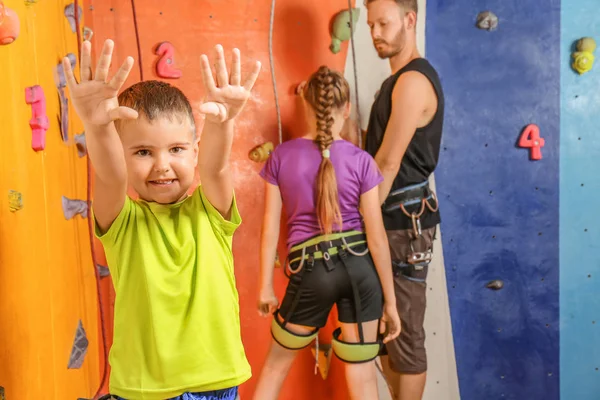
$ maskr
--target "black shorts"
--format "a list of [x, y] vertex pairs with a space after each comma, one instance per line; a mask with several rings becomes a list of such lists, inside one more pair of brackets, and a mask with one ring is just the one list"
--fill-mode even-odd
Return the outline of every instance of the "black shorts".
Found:
[[[338, 309], [339, 321], [343, 323], [358, 323], [351, 279], [356, 283], [360, 299], [361, 311], [360, 322], [366, 322], [382, 318], [383, 300], [382, 288], [372, 259], [369, 253], [363, 256], [355, 256], [347, 253], [343, 263], [339, 255], [333, 255], [330, 260], [331, 270], [327, 268], [324, 259], [314, 260], [314, 265], [309, 272], [306, 263], [300, 272], [291, 276], [286, 292], [279, 311], [279, 315], [288, 322], [299, 325], [321, 328], [325, 325], [332, 307], [335, 303]], [[300, 297], [292, 315], [288, 314], [301, 283]], [[366, 249], [366, 245], [358, 245], [352, 249], [360, 254]], [[296, 263], [290, 267], [297, 268]]]

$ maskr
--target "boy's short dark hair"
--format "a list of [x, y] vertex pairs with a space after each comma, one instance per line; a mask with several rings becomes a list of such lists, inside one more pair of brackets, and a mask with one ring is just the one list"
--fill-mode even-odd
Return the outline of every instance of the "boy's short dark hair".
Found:
[[[418, 14], [418, 4], [417, 0], [394, 0], [398, 6], [402, 7], [404, 10], [408, 10], [413, 11]], [[365, 4], [367, 5], [378, 0], [365, 0]]]
[[[160, 117], [165, 117], [171, 120], [175, 118], [179, 119], [188, 118], [192, 128], [195, 137], [196, 133], [194, 117], [191, 105], [188, 99], [180, 89], [167, 83], [155, 80], [150, 80], [137, 83], [124, 90], [118, 97], [119, 106], [129, 107], [135, 110], [139, 113], [139, 117], [145, 117], [148, 121], [152, 121]], [[120, 120], [116, 120], [117, 129], [119, 129]]]

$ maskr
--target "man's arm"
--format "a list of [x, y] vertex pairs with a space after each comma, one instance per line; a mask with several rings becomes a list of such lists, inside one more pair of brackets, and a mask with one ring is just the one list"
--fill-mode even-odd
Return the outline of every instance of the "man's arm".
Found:
[[[421, 126], [425, 126], [429, 122], [423, 120], [428, 116], [424, 115], [433, 101], [437, 103], [437, 96], [431, 83], [422, 73], [411, 71], [401, 75], [394, 88], [392, 95], [392, 110], [382, 143], [375, 157], [376, 162], [383, 175], [384, 180], [379, 187], [379, 195], [380, 203], [384, 202], [390, 192], [393, 182], [397, 175], [405, 152], [416, 130]], [[432, 116], [435, 112], [435, 107]]]
[[229, 220], [233, 196], [233, 181], [231, 172], [229, 166], [229, 161], [233, 139], [234, 124], [233, 120], [229, 120], [223, 123], [214, 122], [206, 119], [204, 125], [199, 147], [199, 169], [201, 184], [205, 195], [208, 200], [221, 214], [225, 219]]

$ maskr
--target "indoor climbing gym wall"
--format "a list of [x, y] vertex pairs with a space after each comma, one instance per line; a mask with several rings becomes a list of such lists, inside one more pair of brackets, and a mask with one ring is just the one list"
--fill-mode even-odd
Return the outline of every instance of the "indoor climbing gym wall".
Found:
[[65, 79], [58, 61], [67, 54], [75, 64], [78, 52], [72, 1], [43, 1], [2, 0], [0, 6], [0, 123], [2, 128], [0, 152], [0, 399], [14, 400], [91, 398], [100, 384], [100, 357], [96, 278], [95, 268], [90, 255], [90, 241], [88, 233], [87, 178], [84, 135], [81, 124], [72, 114], [65, 92]]
[[460, 394], [462, 399], [597, 399], [600, 391], [600, 301], [598, 285], [593, 284], [599, 272], [597, 216], [595, 208], [600, 190], [594, 175], [600, 143], [595, 134], [598, 123], [598, 71], [592, 67], [596, 40], [600, 37], [600, 26], [595, 1], [488, 1], [483, 3], [463, 0], [449, 2], [429, 0], [427, 7], [427, 55], [439, 70], [446, 93], [446, 117], [443, 146], [436, 179], [442, 214], [442, 238]]
[[[239, 0], [224, 2], [188, 0], [178, 0], [172, 4], [158, 0], [133, 1], [127, 0], [88, 0], [83, 3], [85, 24], [93, 32], [92, 43], [96, 55], [105, 39], [110, 38], [115, 41], [114, 69], [128, 56], [135, 58], [135, 65], [125, 86], [144, 80], [156, 79], [166, 81], [181, 88], [195, 106], [201, 103], [203, 92], [200, 70], [200, 54], [211, 54], [215, 44], [221, 43], [228, 55], [234, 46], [241, 50], [243, 70], [252, 60], [259, 60], [263, 67], [254, 89], [252, 98], [238, 120], [231, 160], [235, 182], [236, 194], [243, 222], [234, 239], [235, 270], [240, 299], [242, 333], [248, 357], [253, 369], [253, 378], [239, 389], [241, 399], [250, 399], [271, 341], [269, 319], [258, 317], [256, 307], [258, 284], [259, 239], [263, 205], [263, 181], [258, 174], [266, 159], [268, 147], [304, 133], [299, 119], [298, 97], [294, 95], [295, 88], [323, 63], [343, 72], [346, 61], [348, 41], [341, 42], [337, 53], [330, 50], [332, 39], [330, 28], [333, 16], [348, 7], [347, 0], [324, 1], [316, 0], [291, 0], [276, 3], [273, 16], [271, 1], [254, 2]], [[321, 371], [325, 376], [315, 373], [315, 358], [308, 348], [295, 363], [281, 394], [282, 399], [297, 400], [309, 398], [340, 400], [348, 398], [342, 364], [333, 357], [328, 368]], [[281, 299], [287, 280], [281, 267], [276, 272], [276, 290]], [[321, 349], [331, 342], [331, 332], [335, 326], [333, 318], [322, 334]], [[280, 259], [284, 257], [285, 243], [281, 240]], [[276, 78], [276, 92], [273, 85], [271, 65]], [[199, 131], [203, 128], [198, 118]]]
[[[428, 377], [424, 396], [425, 400], [450, 400], [459, 399], [458, 384], [450, 315], [443, 255], [440, 239], [434, 243], [434, 255], [428, 275], [428, 285], [427, 298], [428, 310], [425, 317], [426, 341], [426, 348], [434, 361], [428, 364]], [[353, 100], [356, 100], [356, 87], [358, 87], [358, 101], [359, 107], [354, 107], [353, 119], [359, 112], [362, 129], [367, 129], [370, 110], [373, 99], [382, 82], [390, 75], [391, 71], [388, 60], [379, 59], [373, 45], [367, 21], [367, 10], [363, 2], [357, 1], [356, 8], [360, 10], [354, 37], [355, 58], [349, 49], [345, 69], [345, 75], [351, 87]], [[426, 14], [426, 0], [418, 0], [419, 11], [417, 25], [417, 45], [420, 52], [426, 56], [425, 33], [427, 23]], [[384, 390], [380, 390], [381, 400], [387, 399], [387, 394]], [[433, 188], [436, 182], [431, 181]], [[442, 236], [438, 231], [438, 239]]]
[[[88, 207], [89, 178], [83, 127], [73, 113], [58, 60], [68, 54], [78, 72], [78, 42], [91, 39], [95, 56], [106, 38], [116, 41], [113, 73], [127, 55], [136, 61], [126, 85], [155, 78], [181, 87], [196, 107], [203, 99], [199, 57], [220, 42], [228, 53], [235, 46], [241, 50], [243, 68], [256, 59], [263, 67], [248, 105], [238, 120], [232, 159], [236, 193], [243, 222], [233, 241], [244, 343], [254, 376], [240, 388], [241, 400], [251, 399], [271, 341], [269, 319], [257, 317], [259, 241], [263, 204], [263, 182], [258, 174], [273, 147], [304, 132], [295, 88], [323, 63], [344, 73], [352, 88], [353, 116], [366, 129], [373, 97], [390, 71], [389, 63], [376, 57], [367, 23], [367, 10], [362, 0], [351, 1], [353, 29], [349, 29], [348, 0], [289, 0], [283, 1], [147, 0], [0, 0], [0, 123], [3, 127], [0, 169], [0, 399], [91, 399], [106, 393], [109, 368], [104, 359], [111, 344], [114, 291], [100, 243], [90, 239]], [[432, 181], [440, 200], [442, 222], [428, 278], [428, 307], [425, 321], [429, 368], [424, 400], [574, 400], [597, 400], [600, 392], [600, 289], [599, 212], [595, 209], [600, 193], [600, 182], [593, 176], [600, 154], [600, 140], [595, 135], [600, 121], [600, 70], [593, 66], [600, 30], [596, 0], [526, 1], [419, 0], [418, 48], [439, 71], [446, 98], [445, 126], [439, 166]], [[328, 349], [337, 316], [334, 311], [320, 337], [319, 370], [315, 372], [315, 348], [302, 351], [284, 385], [280, 399], [348, 400], [343, 365]], [[287, 282], [281, 267], [287, 253], [281, 239], [275, 281], [280, 300]], [[380, 400], [392, 399], [380, 375]]]
[[[600, 39], [600, 17], [597, 12], [598, 3], [594, 0], [574, 0], [569, 2], [569, 7], [561, 7], [560, 66], [560, 230], [560, 386], [561, 399], [597, 399], [600, 392], [600, 231], [598, 225], [600, 213], [595, 207], [599, 203], [600, 183], [595, 171], [600, 165], [600, 138], [597, 133], [600, 122], [600, 76], [597, 64], [592, 70], [595, 44], [586, 38]], [[574, 71], [573, 67], [577, 68], [582, 75]]]

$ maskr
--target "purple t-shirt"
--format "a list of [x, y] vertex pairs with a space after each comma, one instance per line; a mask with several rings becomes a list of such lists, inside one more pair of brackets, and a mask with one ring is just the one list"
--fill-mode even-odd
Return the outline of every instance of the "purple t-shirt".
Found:
[[[311, 139], [299, 138], [284, 142], [276, 147], [259, 174], [268, 182], [279, 187], [287, 217], [288, 236], [287, 243], [289, 247], [321, 234], [316, 213], [316, 180], [322, 156], [317, 145]], [[382, 182], [383, 178], [373, 158], [366, 152], [346, 140], [335, 140], [330, 148], [330, 159], [333, 164], [337, 180], [340, 209], [343, 221], [342, 230], [364, 230], [362, 217], [359, 211], [360, 196]]]

